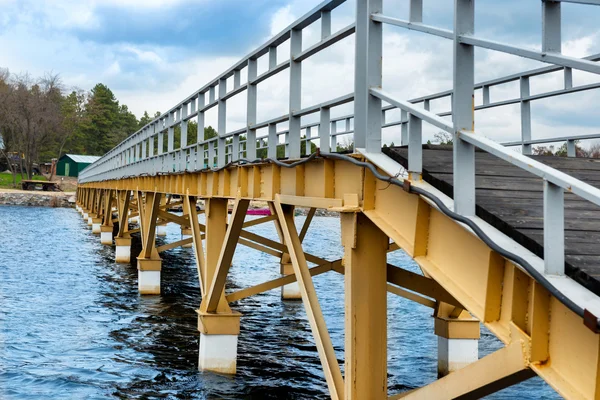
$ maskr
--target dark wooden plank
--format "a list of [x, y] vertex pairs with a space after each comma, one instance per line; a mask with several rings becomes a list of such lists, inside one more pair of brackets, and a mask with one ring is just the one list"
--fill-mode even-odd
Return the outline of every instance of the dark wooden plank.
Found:
[[[476, 179], [477, 215], [537, 255], [543, 258], [543, 206], [542, 179], [533, 175], [489, 154], [477, 151], [476, 156]], [[600, 296], [600, 207], [578, 197], [566, 191], [565, 196], [565, 238], [566, 274]], [[423, 178], [448, 196], [453, 196], [452, 154], [451, 147], [424, 146], [423, 155]], [[600, 188], [600, 160], [578, 159], [538, 156], [533, 158], [550, 166]], [[406, 168], [407, 164], [407, 148], [395, 148], [383, 150]]]

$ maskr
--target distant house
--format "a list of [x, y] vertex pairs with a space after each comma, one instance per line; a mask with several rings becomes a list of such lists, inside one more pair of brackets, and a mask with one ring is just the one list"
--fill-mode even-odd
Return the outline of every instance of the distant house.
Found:
[[66, 176], [77, 177], [80, 172], [90, 164], [94, 162], [100, 158], [99, 156], [77, 155], [69, 154], [64, 154], [58, 161], [56, 171], [57, 176]]

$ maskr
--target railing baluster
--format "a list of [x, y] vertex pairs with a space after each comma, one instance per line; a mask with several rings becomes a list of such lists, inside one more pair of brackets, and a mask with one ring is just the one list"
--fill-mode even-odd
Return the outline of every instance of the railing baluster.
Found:
[[567, 156], [570, 157], [576, 157], [576, 144], [574, 140], [567, 140]]
[[[531, 144], [524, 143], [531, 140], [531, 106], [529, 100], [521, 100], [520, 106], [521, 106], [521, 133], [522, 149], [522, 153], [526, 155], [531, 155], [532, 147], [531, 149]], [[520, 93], [521, 99], [526, 98], [530, 96], [530, 90], [529, 77], [522, 77], [520, 80]]]
[[321, 152], [326, 153], [331, 152], [330, 143], [331, 138], [330, 133], [331, 124], [330, 121], [330, 109], [326, 107], [320, 108], [320, 114], [319, 135], [319, 147]]
[[474, 47], [460, 42], [460, 35], [474, 34], [474, 0], [456, 0], [454, 12], [454, 33], [453, 100], [453, 120], [455, 132], [454, 138], [453, 153], [454, 172], [453, 177], [455, 211], [463, 215], [475, 215], [475, 154], [473, 145], [463, 141], [459, 134], [461, 130], [473, 131], [474, 119], [473, 115], [474, 57]]
[[257, 107], [257, 86], [251, 83], [257, 77], [257, 60], [252, 58], [248, 60], [247, 72], [248, 76], [247, 97], [247, 126], [246, 149], [246, 159], [253, 160], [257, 158], [256, 147], [256, 130], [250, 127], [256, 124]]
[[268, 127], [268, 140], [267, 147], [268, 145], [267, 156], [268, 158], [275, 159], [277, 158], [277, 150], [278, 138], [276, 130], [276, 124], [269, 124]]
[[371, 20], [371, 14], [382, 12], [382, 0], [357, 0], [355, 43], [355, 97], [354, 148], [365, 148], [367, 152], [381, 152], [381, 100], [369, 94], [370, 87], [381, 87], [382, 83], [382, 23]]
[[544, 265], [546, 274], [564, 275], [564, 265], [565, 261], [564, 248], [564, 190], [560, 187], [554, 184], [544, 180], [544, 204], [543, 208], [544, 216]]
[[401, 110], [401, 146], [409, 145], [408, 144], [409, 140], [408, 131], [408, 114], [405, 110]]
[[220, 79], [219, 84], [218, 116], [218, 149], [217, 153], [218, 161], [217, 160], [218, 167], [222, 167], [227, 163], [226, 152], [226, 141], [225, 137], [223, 137], [226, 133], [226, 101], [223, 99], [226, 94], [226, 79]]
[[331, 151], [333, 152], [337, 151], [337, 134], [336, 136], [337, 130], [337, 121], [335, 121], [331, 123], [331, 143], [330, 148], [331, 146]]
[[323, 10], [322, 12], [321, 10], [321, 40], [325, 39], [331, 35], [331, 11], [327, 10]]
[[300, 158], [301, 117], [294, 116], [293, 114], [301, 109], [301, 76], [302, 78], [301, 62], [294, 61], [294, 57], [301, 53], [302, 49], [302, 29], [292, 29], [290, 39], [290, 76], [289, 99], [289, 131], [286, 148], [286, 157], [293, 158]]
[[552, 52], [561, 53], [561, 5], [560, 1], [543, 0], [542, 3], [542, 52]]
[[410, 0], [409, 11], [409, 21], [411, 22], [415, 22], [419, 23], [423, 22], [422, 13], [423, 15], [423, 0]]
[[422, 120], [411, 114], [409, 114], [409, 132], [408, 155], [408, 160], [409, 180], [418, 181], [421, 179], [422, 169]]

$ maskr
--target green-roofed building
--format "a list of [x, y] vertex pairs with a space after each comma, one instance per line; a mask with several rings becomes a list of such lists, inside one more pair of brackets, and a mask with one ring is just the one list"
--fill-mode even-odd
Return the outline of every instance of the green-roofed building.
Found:
[[56, 174], [59, 176], [65, 176], [78, 177], [79, 173], [86, 167], [100, 158], [99, 156], [78, 155], [68, 154], [64, 154], [58, 161], [56, 169]]

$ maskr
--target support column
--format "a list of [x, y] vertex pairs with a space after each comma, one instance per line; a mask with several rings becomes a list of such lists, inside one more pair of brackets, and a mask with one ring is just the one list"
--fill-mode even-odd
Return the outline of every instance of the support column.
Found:
[[[204, 292], [198, 315], [198, 328], [200, 332], [199, 357], [199, 370], [210, 371], [227, 374], [235, 374], [237, 361], [237, 344], [239, 332], [241, 314], [237, 312], [232, 312], [224, 296], [224, 285], [244, 219], [249, 202], [248, 200], [237, 200], [233, 211], [231, 221], [227, 226], [227, 200], [213, 198], [206, 200], [206, 258], [202, 275]], [[190, 217], [197, 219], [195, 209], [191, 212]], [[195, 253], [198, 258], [203, 252], [198, 249]], [[196, 238], [196, 244], [201, 246], [202, 242]], [[187, 204], [190, 208], [196, 204]], [[194, 235], [199, 236], [199, 231]]]
[[387, 399], [387, 251], [389, 244], [389, 238], [370, 220], [363, 213], [341, 213], [342, 243], [344, 247], [345, 285], [345, 391], [346, 399]]
[[147, 192], [145, 205], [142, 198], [142, 192], [138, 192], [137, 196], [138, 200], [138, 208], [140, 215], [140, 227], [142, 242], [142, 250], [137, 259], [138, 273], [138, 290], [140, 294], [160, 294], [160, 279], [162, 259], [159, 256], [155, 246], [156, 222], [160, 203], [161, 193]]
[[[182, 225], [181, 230], [182, 240], [192, 238], [192, 231], [190, 227], [191, 226], [186, 226]], [[189, 202], [188, 201], [184, 201], [183, 208], [183, 216], [186, 217], [184, 216], [190, 217], [190, 208], [193, 207], [195, 208], [195, 204], [189, 204]], [[192, 243], [188, 244], [187, 244], [180, 246], [183, 248], [190, 248], [192, 247]]]
[[[281, 298], [284, 300], [294, 300], [301, 301], [302, 299], [300, 288], [297, 281], [290, 284], [284, 285], [281, 288]], [[284, 276], [294, 274], [293, 264], [292, 264], [288, 253], [284, 253], [281, 258], [280, 265], [280, 273]], [[307, 232], [311, 222], [316, 212], [316, 208], [311, 208], [308, 213], [299, 235], [300, 242], [302, 242]], [[285, 244], [285, 240], [281, 228], [280, 222], [275, 219], [275, 224], [278, 235], [282, 244]], [[272, 214], [276, 214], [275, 208], [271, 202], [269, 206]]]
[[[467, 311], [458, 309], [446, 303], [440, 303], [436, 312], [435, 323], [434, 327], [435, 333], [438, 337], [438, 377], [443, 377], [472, 363], [478, 361], [478, 344], [480, 336], [480, 330], [479, 321], [471, 316]], [[459, 315], [453, 318], [453, 314]]]
[[115, 255], [115, 261], [118, 263], [130, 263], [131, 259], [131, 238], [129, 233], [128, 218], [130, 203], [130, 191], [117, 191], [116, 195], [119, 229], [115, 241], [116, 248]]

